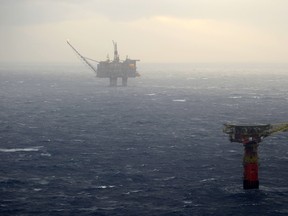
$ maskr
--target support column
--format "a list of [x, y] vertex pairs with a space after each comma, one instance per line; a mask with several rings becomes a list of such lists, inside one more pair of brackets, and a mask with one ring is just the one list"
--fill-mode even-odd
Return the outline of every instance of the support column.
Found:
[[128, 78], [129, 77], [122, 77], [122, 86], [127, 86]]
[[116, 87], [117, 85], [117, 77], [110, 77], [110, 86], [112, 87]]
[[243, 188], [246, 189], [257, 189], [259, 188], [258, 171], [258, 154], [257, 150], [258, 146], [258, 143], [254, 142], [249, 142], [245, 144], [244, 145], [244, 149], [243, 166], [244, 170], [243, 181]]

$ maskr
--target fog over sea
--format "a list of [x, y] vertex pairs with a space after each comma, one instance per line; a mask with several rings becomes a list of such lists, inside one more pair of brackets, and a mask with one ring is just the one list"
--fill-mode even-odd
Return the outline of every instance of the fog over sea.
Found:
[[148, 216], [153, 215], [222, 215], [288, 215], [288, 133], [280, 133], [267, 138], [259, 145], [259, 174], [260, 186], [259, 190], [242, 190], [242, 169], [243, 146], [238, 143], [230, 143], [226, 134], [221, 131], [225, 122], [242, 123], [272, 123], [288, 122], [288, 64], [145, 64], [140, 62], [137, 68], [142, 77], [128, 80], [128, 87], [108, 87], [108, 79], [98, 79], [89, 69], [82, 65], [14, 65], [0, 64], [0, 216], [31, 216], [128, 215]]

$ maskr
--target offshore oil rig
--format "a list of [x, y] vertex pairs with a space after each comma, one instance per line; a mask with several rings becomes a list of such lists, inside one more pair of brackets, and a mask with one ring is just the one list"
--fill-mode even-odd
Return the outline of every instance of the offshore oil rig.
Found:
[[264, 138], [279, 132], [288, 132], [288, 123], [281, 123], [279, 124], [266, 124], [244, 125], [228, 124], [224, 124], [223, 132], [229, 135], [229, 141], [234, 142], [242, 143], [244, 147], [243, 168], [244, 168], [243, 177], [243, 189], [259, 189], [258, 168], [258, 153], [257, 151], [259, 144]]
[[[128, 57], [123, 61], [120, 60], [117, 48], [117, 43], [113, 41], [114, 49], [114, 59], [111, 61], [107, 55], [107, 60], [103, 61], [97, 61], [90, 58], [85, 57], [79, 53], [79, 51], [67, 40], [68, 45], [71, 47], [84, 63], [86, 63], [89, 67], [91, 69], [95, 72], [97, 77], [102, 78], [109, 78], [110, 82], [110, 86], [115, 87], [117, 86], [117, 79], [120, 78], [122, 79], [122, 86], [127, 86], [128, 78], [134, 78], [140, 76], [136, 69], [136, 62], [141, 60], [139, 60], [129, 59]], [[88, 61], [93, 61], [98, 63], [96, 68]]]

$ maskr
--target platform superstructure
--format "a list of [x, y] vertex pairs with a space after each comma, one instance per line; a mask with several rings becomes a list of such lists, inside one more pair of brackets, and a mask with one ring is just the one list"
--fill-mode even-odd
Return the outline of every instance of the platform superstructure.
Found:
[[244, 168], [243, 177], [243, 189], [259, 189], [258, 168], [258, 149], [259, 143], [263, 141], [264, 138], [274, 134], [278, 132], [288, 132], [288, 123], [281, 123], [279, 124], [251, 124], [253, 125], [247, 124], [224, 124], [223, 132], [229, 135], [229, 141], [234, 142], [242, 143], [244, 147], [243, 168]]
[[[117, 82], [118, 78], [122, 79], [122, 86], [127, 86], [128, 78], [134, 78], [139, 76], [141, 75], [137, 72], [137, 68], [136, 64], [138, 60], [139, 61], [138, 59], [131, 59], [127, 57], [126, 58], [125, 60], [121, 61], [118, 52], [117, 43], [113, 41], [114, 51], [114, 56], [113, 60], [110, 60], [108, 56], [107, 59], [103, 61], [98, 61], [85, 57], [79, 53], [79, 52], [68, 40], [67, 42], [68, 44], [83, 61], [84, 62], [95, 72], [97, 77], [102, 78], [109, 78], [110, 84], [110, 86], [114, 86], [113, 87], [117, 86]], [[97, 67], [95, 68], [89, 61], [93, 61], [97, 63]]]

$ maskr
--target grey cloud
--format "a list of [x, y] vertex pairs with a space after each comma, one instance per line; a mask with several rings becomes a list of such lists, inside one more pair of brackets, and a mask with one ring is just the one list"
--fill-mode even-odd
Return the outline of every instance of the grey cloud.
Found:
[[0, 3], [0, 25], [23, 25], [38, 24], [50, 22], [56, 22], [73, 18], [75, 16], [80, 16], [80, 14], [77, 14], [77, 11], [72, 11], [73, 9], [71, 6], [72, 1], [66, 3], [66, 5], [64, 1], [51, 1], [43, 0], [39, 1], [33, 0], [22, 0], [8, 1], [2, 0]]
[[25, 25], [49, 22], [57, 22], [72, 19], [80, 19], [88, 16], [99, 15], [104, 16], [114, 21], [127, 21], [155, 16], [169, 16], [202, 19], [219, 19], [246, 22], [257, 24], [264, 24], [274, 22], [282, 23], [281, 21], [288, 18], [286, 11], [288, 5], [288, 1], [282, 0], [273, 1], [269, 0], [179, 0], [84, 0], [16, 0], [12, 1], [6, 0], [0, 0], [0, 25]]

